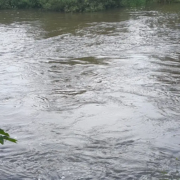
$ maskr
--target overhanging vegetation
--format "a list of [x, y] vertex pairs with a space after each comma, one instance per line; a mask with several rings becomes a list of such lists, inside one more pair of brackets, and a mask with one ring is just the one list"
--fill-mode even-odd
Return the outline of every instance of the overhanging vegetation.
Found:
[[0, 9], [28, 9], [35, 8], [40, 9], [57, 11], [66, 12], [87, 12], [98, 11], [113, 8], [120, 7], [135, 6], [139, 6], [147, 4], [145, 3], [156, 2], [168, 2], [166, 3], [175, 2], [180, 2], [180, 0], [0, 0]]

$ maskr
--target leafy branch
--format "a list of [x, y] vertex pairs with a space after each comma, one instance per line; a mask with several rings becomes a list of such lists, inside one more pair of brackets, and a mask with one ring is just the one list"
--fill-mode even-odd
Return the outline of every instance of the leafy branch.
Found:
[[17, 142], [17, 140], [10, 137], [11, 136], [2, 129], [0, 129], [0, 144], [4, 144], [5, 140], [15, 143]]

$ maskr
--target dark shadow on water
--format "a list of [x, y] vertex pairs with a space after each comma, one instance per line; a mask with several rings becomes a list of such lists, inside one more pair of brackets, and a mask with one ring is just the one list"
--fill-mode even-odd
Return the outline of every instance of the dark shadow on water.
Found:
[[75, 65], [79, 65], [77, 64], [84, 65], [88, 64], [101, 65], [108, 65], [107, 60], [106, 58], [102, 58], [90, 57], [82, 57], [84, 58], [73, 59], [75, 58], [70, 59], [62, 60], [63, 59], [51, 60], [46, 63], [53, 64], [62, 64], [73, 65], [71, 66]]

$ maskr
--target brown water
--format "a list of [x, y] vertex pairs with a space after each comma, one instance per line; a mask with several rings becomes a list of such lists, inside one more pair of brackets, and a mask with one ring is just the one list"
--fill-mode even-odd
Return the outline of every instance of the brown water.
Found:
[[180, 4], [174, 5], [160, 5], [160, 7], [123, 10], [115, 10], [106, 12], [83, 14], [65, 14], [48, 12], [22, 11], [0, 11], [0, 119], [1, 127], [7, 131], [14, 137], [18, 139], [18, 143], [14, 144], [7, 142], [4, 146], [0, 146], [0, 180], [18, 180], [22, 179], [29, 180], [91, 180], [112, 180], [116, 179], [131, 180], [141, 180], [180, 179]]

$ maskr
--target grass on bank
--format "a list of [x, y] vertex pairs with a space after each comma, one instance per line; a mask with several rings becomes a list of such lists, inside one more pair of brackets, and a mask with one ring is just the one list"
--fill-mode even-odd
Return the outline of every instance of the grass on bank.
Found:
[[35, 8], [40, 9], [57, 11], [66, 12], [86, 12], [99, 11], [107, 9], [119, 7], [138, 6], [145, 5], [146, 3], [155, 2], [168, 2], [166, 3], [175, 2], [180, 2], [180, 0], [0, 0], [0, 9], [33, 9]]

